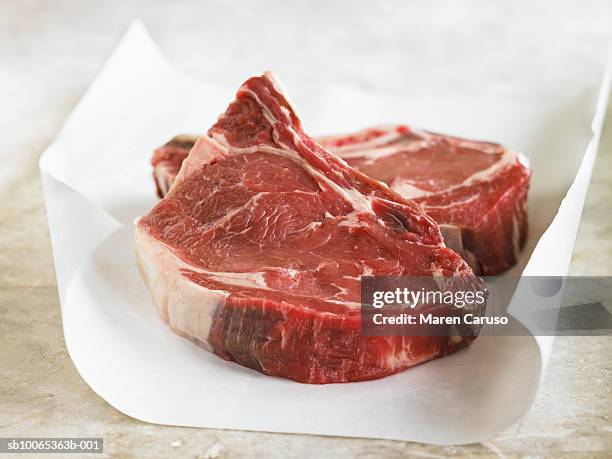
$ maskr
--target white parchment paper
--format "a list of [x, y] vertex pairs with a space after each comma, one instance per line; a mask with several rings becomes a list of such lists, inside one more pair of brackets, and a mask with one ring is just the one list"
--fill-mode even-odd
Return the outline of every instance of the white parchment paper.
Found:
[[[203, 133], [233, 98], [234, 90], [194, 80], [176, 71], [160, 53], [140, 22], [135, 22], [40, 161], [67, 346], [78, 371], [93, 390], [119, 410], [138, 419], [159, 424], [396, 439], [445, 444], [481, 441], [509, 426], [527, 412], [535, 396], [550, 353], [552, 338], [482, 336], [465, 351], [377, 381], [323, 386], [306, 385], [279, 378], [269, 377], [223, 360], [172, 334], [157, 314], [147, 290], [136, 269], [133, 253], [133, 218], [146, 213], [156, 201], [149, 162], [152, 150], [178, 133]], [[558, 97], [520, 99], [454, 94], [437, 94], [426, 87], [406, 88], [400, 93], [377, 93], [331, 81], [326, 87], [287, 87], [310, 135], [320, 135], [346, 131], [381, 123], [404, 122], [446, 133], [497, 141], [523, 151], [530, 159], [534, 172], [530, 197], [530, 235], [522, 261], [510, 274], [566, 275], [597, 149], [611, 76], [601, 68], [590, 78], [573, 81], [571, 85], [557, 88]]]

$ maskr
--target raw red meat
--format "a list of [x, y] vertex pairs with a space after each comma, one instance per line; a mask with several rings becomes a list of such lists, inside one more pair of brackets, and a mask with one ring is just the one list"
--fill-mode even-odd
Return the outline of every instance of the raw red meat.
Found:
[[416, 201], [440, 225], [446, 245], [461, 254], [477, 273], [485, 275], [499, 274], [515, 264], [527, 237], [527, 219], [526, 204], [531, 172], [525, 157], [498, 144], [451, 137], [414, 129], [404, 125], [396, 125], [368, 129], [348, 135], [317, 138], [319, 143], [365, 174], [384, 182], [404, 197]]
[[[136, 246], [139, 268], [153, 295], [160, 314], [175, 332], [227, 359], [269, 375], [281, 376], [308, 383], [335, 383], [379, 378], [462, 348], [475, 338], [477, 330], [470, 336], [363, 336], [360, 332], [360, 275], [448, 276], [462, 290], [484, 289], [484, 284], [455, 252], [445, 247], [437, 224], [416, 204], [399, 196], [387, 187], [352, 168], [310, 139], [272, 74], [249, 79], [237, 92], [236, 99], [205, 136], [199, 139], [184, 162], [168, 194], [136, 226]], [[456, 314], [456, 308], [447, 305], [448, 314]]]
[[197, 140], [197, 136], [185, 135], [180, 135], [175, 137], [163, 146], [155, 150], [154, 154], [151, 161], [153, 168], [153, 176], [156, 184], [158, 197], [162, 198], [167, 194], [179, 171], [182, 163]]
[[[369, 129], [350, 134], [316, 139], [318, 143], [370, 177], [383, 181], [400, 194], [419, 203], [440, 226], [446, 245], [459, 253], [477, 273], [485, 275], [499, 274], [515, 264], [527, 238], [527, 221], [526, 204], [531, 172], [526, 159], [520, 154], [494, 143], [467, 140], [413, 129], [403, 124]], [[186, 156], [196, 140], [196, 136], [179, 136], [156, 151], [153, 158], [154, 174], [160, 196], [168, 189]]]

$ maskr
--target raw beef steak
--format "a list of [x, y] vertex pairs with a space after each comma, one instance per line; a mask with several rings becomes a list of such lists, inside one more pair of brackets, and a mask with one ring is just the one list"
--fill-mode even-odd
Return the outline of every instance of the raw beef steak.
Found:
[[[403, 196], [419, 203], [440, 226], [446, 245], [459, 253], [478, 274], [495, 275], [505, 271], [517, 262], [520, 249], [525, 245], [527, 234], [527, 220], [526, 205], [530, 174], [528, 163], [522, 155], [493, 143], [467, 140], [416, 130], [404, 125], [397, 125], [369, 129], [346, 135], [318, 138], [317, 142], [346, 161], [352, 166], [373, 178], [383, 181]], [[155, 152], [153, 158], [154, 174], [160, 197], [164, 194], [174, 179], [182, 162], [195, 142], [196, 136], [179, 136]]]
[[446, 244], [461, 254], [477, 273], [485, 275], [499, 274], [516, 264], [520, 250], [524, 246], [527, 236], [527, 219], [526, 204], [531, 172], [526, 158], [521, 154], [494, 143], [462, 139], [414, 129], [404, 125], [395, 125], [368, 129], [352, 134], [316, 139], [320, 144], [344, 159], [352, 166], [373, 178], [383, 181], [404, 197], [416, 201], [440, 225]]
[[179, 171], [182, 163], [197, 140], [197, 136], [184, 135], [180, 135], [175, 137], [165, 145], [155, 150], [154, 154], [151, 161], [153, 168], [153, 175], [157, 188], [157, 195], [161, 198], [167, 194]]
[[[136, 223], [136, 251], [140, 270], [151, 291], [161, 317], [179, 334], [226, 359], [269, 375], [276, 375], [307, 383], [336, 383], [379, 378], [462, 348], [476, 338], [477, 328], [464, 336], [363, 336], [360, 332], [360, 275], [436, 276], [462, 290], [484, 289], [484, 284], [455, 252], [445, 247], [437, 224], [416, 204], [399, 196], [385, 185], [353, 169], [309, 138], [279, 85], [271, 74], [249, 79], [237, 92], [236, 99], [205, 136], [199, 139], [184, 162], [166, 197]], [[443, 314], [457, 315], [457, 309], [450, 305]], [[470, 313], [481, 314], [483, 309], [474, 308]]]

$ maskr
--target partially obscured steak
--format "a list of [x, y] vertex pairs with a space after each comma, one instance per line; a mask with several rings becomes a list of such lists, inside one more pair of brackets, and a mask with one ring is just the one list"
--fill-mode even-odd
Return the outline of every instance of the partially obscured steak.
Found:
[[156, 184], [158, 197], [162, 198], [167, 194], [179, 171], [182, 163], [195, 143], [198, 137], [189, 135], [180, 135], [175, 137], [161, 147], [155, 150], [151, 162], [153, 169], [153, 176]]
[[526, 204], [531, 172], [526, 159], [520, 154], [494, 143], [468, 140], [416, 130], [404, 125], [396, 125], [369, 129], [346, 135], [318, 138], [318, 142], [370, 177], [383, 181], [400, 194], [417, 202], [440, 226], [447, 246], [451, 247], [463, 256], [477, 272], [486, 275], [499, 274], [515, 264], [527, 237], [527, 219]]
[[[277, 375], [308, 383], [335, 383], [379, 378], [454, 351], [471, 342], [475, 336], [363, 336], [360, 332], [360, 275], [451, 276], [456, 289], [472, 290], [484, 288], [482, 282], [456, 253], [445, 247], [437, 224], [416, 204], [347, 165], [309, 138], [275, 79], [269, 74], [249, 79], [237, 92], [236, 99], [206, 135], [197, 141], [165, 197], [136, 224], [136, 249], [140, 270], [151, 291], [161, 316], [177, 333], [227, 359], [269, 375]], [[457, 311], [451, 304], [447, 313], [455, 315]]]
[[[527, 219], [526, 206], [530, 175], [530, 170], [526, 159], [520, 154], [494, 143], [466, 140], [412, 129], [404, 124], [369, 129], [350, 134], [315, 139], [323, 146], [369, 176], [385, 182], [404, 197], [416, 200], [440, 226], [446, 245], [461, 254], [477, 273], [488, 275], [498, 274], [513, 266], [517, 261], [520, 249], [524, 246], [527, 235]], [[178, 136], [156, 151], [153, 157], [154, 175], [160, 197], [166, 192], [197, 137], [193, 136]]]

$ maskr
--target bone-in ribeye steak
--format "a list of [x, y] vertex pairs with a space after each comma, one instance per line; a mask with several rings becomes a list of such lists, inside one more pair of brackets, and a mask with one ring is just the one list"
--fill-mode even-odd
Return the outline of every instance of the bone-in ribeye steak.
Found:
[[[507, 270], [517, 262], [519, 251], [524, 245], [527, 237], [527, 222], [526, 205], [530, 174], [526, 159], [520, 154], [494, 143], [468, 140], [416, 130], [404, 125], [396, 125], [373, 128], [350, 134], [315, 139], [326, 149], [341, 157], [352, 166], [371, 177], [384, 182], [404, 197], [417, 201], [440, 226], [446, 245], [461, 254], [478, 274], [495, 275]], [[166, 193], [197, 136], [179, 136], [155, 151], [152, 161], [155, 179], [160, 197]]]
[[455, 252], [445, 247], [438, 225], [414, 202], [406, 200], [380, 182], [360, 173], [323, 149], [303, 132], [301, 123], [271, 73], [248, 80], [237, 92], [236, 99], [204, 137], [198, 139], [165, 197], [136, 224], [136, 249], [139, 268], [153, 295], [160, 314], [175, 332], [227, 359], [269, 375], [277, 375], [308, 383], [333, 383], [373, 379], [392, 374], [422, 362], [448, 354], [470, 343], [475, 336], [361, 336], [360, 331], [360, 275], [452, 276], [456, 285], [466, 290], [484, 289], [483, 283]]
[[477, 273], [485, 275], [499, 274], [515, 264], [527, 237], [527, 219], [526, 204], [531, 172], [525, 157], [498, 144], [440, 135], [399, 125], [368, 129], [348, 135], [319, 138], [318, 142], [362, 172], [387, 184], [404, 197], [416, 201], [440, 225], [446, 244], [461, 254]]

